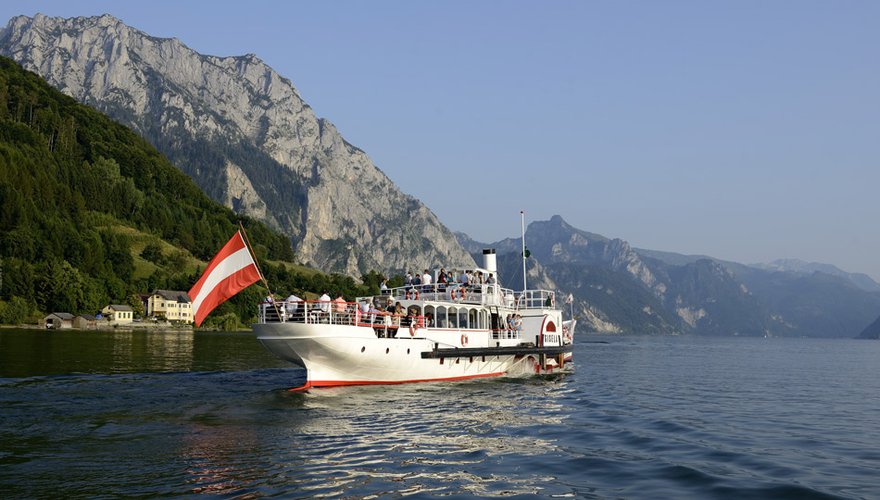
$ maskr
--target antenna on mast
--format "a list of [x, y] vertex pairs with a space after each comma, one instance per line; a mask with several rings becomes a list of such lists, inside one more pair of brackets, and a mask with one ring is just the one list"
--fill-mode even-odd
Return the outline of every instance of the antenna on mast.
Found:
[[521, 219], [522, 241], [522, 254], [523, 276], [523, 294], [527, 289], [526, 266], [526, 254], [525, 239], [524, 216], [524, 212], [525, 211], [521, 210]]

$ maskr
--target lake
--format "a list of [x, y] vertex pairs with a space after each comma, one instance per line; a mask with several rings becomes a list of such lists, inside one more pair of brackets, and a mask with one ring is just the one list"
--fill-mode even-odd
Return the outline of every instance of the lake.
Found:
[[250, 333], [152, 333], [47, 331], [3, 329], [0, 333], [0, 486], [4, 498], [209, 495], [240, 497], [281, 496], [397, 497], [408, 495], [462, 498], [482, 496], [610, 498], [880, 498], [880, 341], [733, 338], [580, 336], [574, 354], [576, 371], [563, 376], [390, 386], [343, 387], [300, 394], [285, 391], [303, 382], [305, 373], [267, 354]]

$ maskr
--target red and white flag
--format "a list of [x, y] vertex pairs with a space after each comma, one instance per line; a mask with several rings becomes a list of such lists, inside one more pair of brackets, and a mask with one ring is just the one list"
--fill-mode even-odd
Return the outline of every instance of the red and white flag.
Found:
[[195, 325], [200, 326], [204, 319], [211, 311], [231, 297], [250, 285], [260, 280], [260, 274], [239, 230], [227, 243], [211, 261], [198, 281], [188, 292], [191, 299]]

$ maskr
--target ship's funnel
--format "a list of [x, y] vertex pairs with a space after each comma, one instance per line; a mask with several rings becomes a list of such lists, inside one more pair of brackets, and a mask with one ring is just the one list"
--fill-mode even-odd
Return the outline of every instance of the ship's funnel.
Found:
[[487, 270], [488, 272], [496, 274], [497, 278], [497, 270], [496, 253], [495, 249], [483, 249], [483, 268]]

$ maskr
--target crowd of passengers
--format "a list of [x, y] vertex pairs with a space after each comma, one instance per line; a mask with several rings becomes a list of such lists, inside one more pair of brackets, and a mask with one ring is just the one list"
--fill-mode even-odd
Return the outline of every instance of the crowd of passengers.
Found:
[[[447, 271], [443, 267], [437, 272], [436, 285], [434, 282], [434, 278], [426, 268], [422, 275], [408, 271], [404, 278], [404, 287], [407, 292], [414, 290], [419, 290], [426, 292], [434, 290], [445, 293], [447, 286], [471, 288], [475, 289], [481, 285], [486, 284], [493, 285], [498, 283], [493, 273], [485, 273], [481, 271], [463, 271], [459, 274], [455, 270]], [[388, 291], [387, 280], [384, 280], [380, 286], [382, 291]]]
[[[368, 324], [373, 326], [379, 336], [394, 336], [401, 326], [409, 327], [433, 326], [433, 316], [429, 314], [420, 318], [418, 308], [413, 307], [406, 311], [400, 302], [396, 302], [388, 296], [384, 304], [379, 296], [359, 304], [347, 302], [341, 294], [334, 299], [325, 291], [316, 302], [307, 302], [294, 294], [289, 295], [286, 300], [276, 308], [273, 308], [283, 321], [300, 321], [331, 322], [331, 314], [335, 317], [334, 323], [345, 324]], [[270, 295], [264, 300], [264, 304], [273, 304], [276, 300]]]
[[[338, 321], [342, 317], [341, 323], [364, 324], [372, 325], [378, 337], [394, 337], [400, 327], [434, 327], [434, 314], [428, 313], [422, 317], [418, 308], [414, 306], [406, 310], [399, 301], [395, 302], [391, 296], [383, 297], [374, 297], [359, 304], [347, 302], [341, 294], [336, 299], [332, 299], [326, 290], [313, 305], [307, 306], [304, 300], [294, 294], [289, 295], [284, 303], [277, 306], [277, 313], [281, 315], [281, 321], [307, 321], [306, 314], [314, 314], [316, 322], [329, 321], [330, 313], [334, 313]], [[522, 331], [522, 318], [519, 313], [507, 314], [501, 329], [510, 334]], [[268, 295], [264, 302], [269, 305], [275, 302], [274, 296]]]

